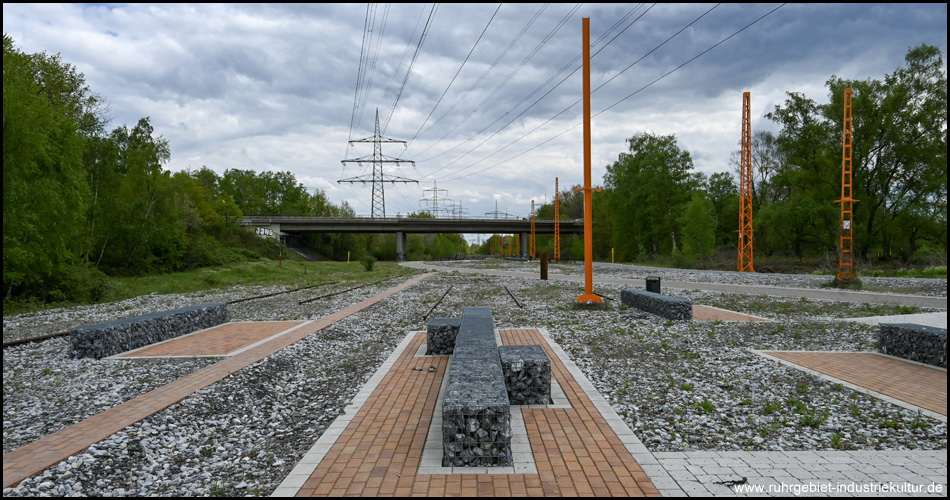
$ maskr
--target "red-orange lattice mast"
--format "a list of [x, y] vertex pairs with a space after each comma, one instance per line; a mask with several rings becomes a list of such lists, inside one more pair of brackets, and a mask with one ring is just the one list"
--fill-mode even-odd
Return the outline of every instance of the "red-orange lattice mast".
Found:
[[739, 210], [738, 251], [738, 270], [744, 272], [754, 272], [753, 263], [753, 237], [752, 198], [753, 188], [751, 158], [751, 131], [750, 108], [750, 93], [746, 91], [743, 96], [741, 150], [740, 171]]
[[536, 249], [535, 242], [536, 242], [535, 237], [535, 203], [532, 199], [531, 206], [530, 236], [529, 242], [528, 255], [529, 258], [535, 258], [535, 253]]
[[843, 151], [841, 193], [841, 199], [835, 201], [841, 204], [839, 256], [839, 271], [835, 279], [843, 281], [850, 281], [857, 280], [853, 267], [853, 257], [852, 253], [853, 243], [853, 234], [852, 215], [853, 203], [859, 201], [852, 198], [852, 89], [846, 87], [844, 98]]

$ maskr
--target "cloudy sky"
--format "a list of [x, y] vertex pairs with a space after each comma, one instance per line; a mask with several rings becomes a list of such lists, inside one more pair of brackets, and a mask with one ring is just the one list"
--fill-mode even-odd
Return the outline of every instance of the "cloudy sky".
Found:
[[175, 171], [206, 166], [222, 174], [227, 169], [289, 171], [310, 190], [323, 190], [334, 203], [348, 202], [361, 216], [372, 213], [371, 184], [337, 182], [343, 179], [372, 179], [372, 163], [340, 160], [373, 157], [373, 143], [348, 143], [374, 136], [377, 111], [381, 136], [408, 143], [382, 143], [382, 155], [416, 163], [385, 163], [385, 177], [419, 182], [384, 184], [387, 217], [431, 208], [434, 199], [468, 217], [484, 217], [496, 211], [526, 217], [532, 204], [552, 201], [556, 177], [562, 190], [583, 183], [582, 103], [582, 18], [590, 17], [592, 53], [592, 178], [600, 185], [607, 167], [626, 149], [625, 140], [640, 131], [672, 136], [691, 154], [696, 169], [707, 174], [734, 170], [729, 160], [740, 139], [742, 92], [751, 92], [752, 129], [778, 131], [763, 115], [784, 102], [786, 92], [799, 92], [820, 103], [828, 102], [826, 82], [831, 77], [880, 80], [903, 65], [907, 49], [925, 43], [947, 50], [947, 4], [313, 4], [183, 4], [3, 4], [3, 28], [20, 51], [57, 53], [83, 73], [90, 88], [110, 102], [110, 129], [149, 117], [156, 133], [170, 142], [172, 157], [166, 168]]

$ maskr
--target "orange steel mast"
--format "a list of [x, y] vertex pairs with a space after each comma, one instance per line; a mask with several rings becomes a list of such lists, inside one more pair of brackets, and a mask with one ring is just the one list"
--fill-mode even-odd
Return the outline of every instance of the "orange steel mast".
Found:
[[602, 303], [601, 297], [593, 293], [592, 274], [592, 197], [593, 191], [600, 191], [591, 187], [591, 128], [590, 105], [590, 31], [589, 18], [582, 18], [583, 56], [583, 103], [584, 125], [583, 129], [584, 147], [584, 187], [576, 191], [584, 191], [584, 202], [585, 210], [584, 214], [585, 274], [585, 293], [577, 298], [577, 303]]
[[555, 261], [560, 261], [560, 245], [559, 222], [559, 203], [558, 180], [556, 176], [555, 190], [554, 213], [554, 255], [553, 257]]
[[740, 170], [739, 216], [738, 245], [738, 270], [742, 272], [754, 272], [753, 263], [753, 231], [752, 208], [752, 196], [753, 188], [751, 158], [751, 131], [750, 108], [750, 92], [744, 92], [743, 97], [741, 151]]
[[535, 257], [536, 248], [535, 243], [536, 243], [535, 236], [535, 201], [532, 199], [531, 206], [530, 236], [529, 243], [528, 255], [531, 259]]
[[836, 203], [841, 203], [839, 257], [839, 271], [836, 277], [837, 280], [857, 280], [853, 268], [853, 257], [852, 253], [853, 241], [852, 215], [853, 203], [859, 201], [852, 198], [852, 88], [845, 88], [844, 102], [843, 147], [841, 197]]

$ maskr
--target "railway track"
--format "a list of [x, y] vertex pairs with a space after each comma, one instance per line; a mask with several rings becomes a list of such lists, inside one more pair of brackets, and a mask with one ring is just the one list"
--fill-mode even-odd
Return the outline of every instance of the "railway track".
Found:
[[[227, 305], [231, 305], [244, 302], [292, 293], [313, 288], [341, 283], [338, 281], [323, 283], [301, 287], [283, 291], [259, 295], [232, 300], [226, 302]], [[63, 331], [50, 334], [22, 339], [5, 341], [1, 344], [4, 349], [15, 346], [44, 341], [55, 338], [68, 336], [70, 331]], [[331, 296], [346, 293], [361, 288], [374, 285], [396, 278], [395, 276], [374, 282], [360, 285], [338, 292], [328, 294], [298, 302], [298, 304], [302, 304]]]

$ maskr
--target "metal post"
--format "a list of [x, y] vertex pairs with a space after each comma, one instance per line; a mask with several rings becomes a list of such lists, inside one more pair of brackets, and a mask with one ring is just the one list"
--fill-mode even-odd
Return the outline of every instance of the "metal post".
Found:
[[577, 191], [584, 191], [584, 202], [585, 210], [584, 214], [585, 228], [584, 234], [585, 254], [585, 293], [577, 298], [578, 303], [602, 303], [601, 297], [593, 293], [592, 286], [592, 192], [601, 190], [591, 188], [591, 128], [590, 105], [590, 18], [583, 18], [582, 22], [583, 30], [583, 103], [584, 125], [583, 135], [584, 139], [584, 187]]

